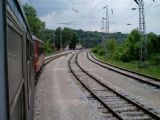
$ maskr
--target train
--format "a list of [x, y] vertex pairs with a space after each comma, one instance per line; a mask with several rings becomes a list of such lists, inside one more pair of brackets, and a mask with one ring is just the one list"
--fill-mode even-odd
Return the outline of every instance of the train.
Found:
[[44, 50], [44, 45], [43, 41], [37, 38], [36, 36], [32, 35], [32, 39], [34, 40], [34, 66], [35, 74], [35, 78], [38, 79], [38, 77], [44, 65], [44, 57], [45, 59], [44, 55], [45, 57]]
[[39, 71], [43, 65], [44, 57], [44, 52], [43, 45], [42, 41], [38, 40], [33, 37], [31, 32], [24, 12], [23, 7], [19, 0], [0, 0], [0, 119], [3, 120], [33, 120], [34, 118], [34, 103], [35, 81], [35, 76]]

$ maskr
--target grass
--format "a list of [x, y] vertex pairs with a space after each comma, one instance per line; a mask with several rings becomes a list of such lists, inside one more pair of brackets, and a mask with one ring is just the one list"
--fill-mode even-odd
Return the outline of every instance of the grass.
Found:
[[124, 68], [130, 70], [140, 73], [144, 74], [145, 75], [152, 76], [152, 77], [160, 79], [160, 64], [158, 65], [152, 65], [146, 68], [138, 68], [138, 61], [126, 62], [116, 60], [112, 59], [109, 59], [104, 56], [100, 56], [100, 55], [94, 53], [95, 56], [104, 62], [109, 63], [116, 66]]

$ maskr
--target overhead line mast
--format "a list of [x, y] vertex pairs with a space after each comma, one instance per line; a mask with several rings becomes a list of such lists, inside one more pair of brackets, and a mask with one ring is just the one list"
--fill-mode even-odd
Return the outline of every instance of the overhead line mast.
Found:
[[105, 44], [105, 54], [108, 58], [109, 56], [109, 48], [108, 50], [106, 45], [107, 43], [108, 38], [109, 40], [108, 34], [109, 36], [109, 15], [108, 10], [108, 6], [107, 4], [104, 8], [103, 6], [103, 9], [106, 9], [106, 18], [102, 18], [105, 20], [106, 20], [106, 31]]
[[144, 5], [144, 1], [142, 0], [134, 0], [137, 4], [139, 8], [139, 31], [141, 36], [140, 37], [140, 58], [139, 56], [140, 60], [139, 63], [139, 67], [147, 67], [147, 61], [146, 63], [148, 55], [147, 50], [147, 46], [146, 31], [146, 27], [145, 18]]
[[105, 42], [104, 35], [104, 19], [101, 20], [102, 25], [102, 29], [101, 27], [102, 33], [102, 46], [106, 47], [105, 46]]

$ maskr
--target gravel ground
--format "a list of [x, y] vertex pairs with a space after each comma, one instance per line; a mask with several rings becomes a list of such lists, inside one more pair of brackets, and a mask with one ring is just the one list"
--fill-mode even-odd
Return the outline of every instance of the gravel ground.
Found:
[[67, 61], [71, 55], [67, 55], [69, 56], [62, 57], [53, 61], [46, 66], [38, 82], [36, 87], [35, 98], [34, 120], [103, 120], [101, 113], [97, 111], [98, 103], [91, 101], [87, 100], [88, 93], [84, 92], [83, 88], [80, 91], [80, 88], [75, 79], [71, 74], [68, 69]]
[[145, 85], [143, 85], [132, 79], [119, 74], [101, 67], [95, 64], [88, 60], [85, 52], [84, 52], [79, 55], [79, 61], [83, 67], [87, 69], [87, 70], [100, 77], [104, 82], [109, 83], [114, 86], [115, 86], [123, 91], [124, 91], [129, 95], [139, 101], [143, 104], [150, 107], [154, 108], [156, 112], [160, 113], [160, 93], [159, 89], [156, 89], [152, 87], [149, 87]]

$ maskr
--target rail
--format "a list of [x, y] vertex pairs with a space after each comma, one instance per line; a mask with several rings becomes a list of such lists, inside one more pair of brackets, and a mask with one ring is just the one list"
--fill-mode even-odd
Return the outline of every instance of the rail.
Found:
[[[137, 117], [138, 120], [138, 118], [151, 119], [160, 119], [160, 117], [156, 114], [152, 112], [152, 111], [145, 108], [139, 104], [134, 101], [133, 101], [115, 90], [110, 86], [109, 86], [104, 83], [88, 72], [88, 71], [81, 67], [79, 63], [78, 62], [78, 54], [80, 53], [77, 53], [76, 56], [75, 55], [71, 55], [73, 56], [69, 59], [68, 65], [71, 72], [80, 82], [88, 91], [89, 92], [101, 103], [116, 117], [119, 119], [130, 119], [126, 117], [130, 116], [128, 114], [132, 115], [129, 117], [133, 118]], [[122, 104], [127, 107], [125, 108], [131, 110], [131, 111], [132, 112], [128, 111], [127, 115], [125, 109], [124, 111], [118, 108], [123, 107]], [[77, 71], [77, 68], [81, 70], [81, 71], [78, 70], [79, 72], [74, 71], [73, 65], [72, 64], [74, 64], [74, 68], [75, 66], [77, 67], [76, 69]], [[115, 104], [111, 105], [108, 103], [112, 102], [113, 101], [116, 103], [121, 103], [119, 104]], [[75, 59], [73, 63], [72, 62], [71, 64], [71, 60], [75, 57]], [[112, 106], [117, 106], [116, 105], [121, 107], [117, 107], [117, 109], [114, 107]], [[84, 76], [87, 77], [85, 81], [84, 79]], [[100, 93], [102, 94], [100, 95], [98, 95], [97, 92]], [[88, 81], [90, 81], [90, 83], [87, 83], [87, 86], [86, 83]], [[96, 85], [100, 86], [99, 87], [98, 86], [96, 90]], [[93, 83], [95, 84], [93, 88]], [[82, 78], [80, 77], [83, 76]], [[81, 74], [78, 74], [79, 73]], [[104, 95], [105, 94], [107, 95]], [[106, 99], [107, 98], [109, 99]]]
[[[159, 79], [144, 75], [130, 70], [115, 66], [108, 63], [106, 63], [96, 58], [94, 57], [96, 56], [91, 55], [93, 54], [89, 52], [88, 54], [87, 52], [87, 58], [92, 62], [102, 67], [110, 70], [123, 75], [138, 81], [139, 82], [141, 82], [155, 87], [159, 89], [160, 89], [160, 81]], [[93, 61], [90, 57], [89, 59], [89, 53], [90, 55], [94, 60]]]

